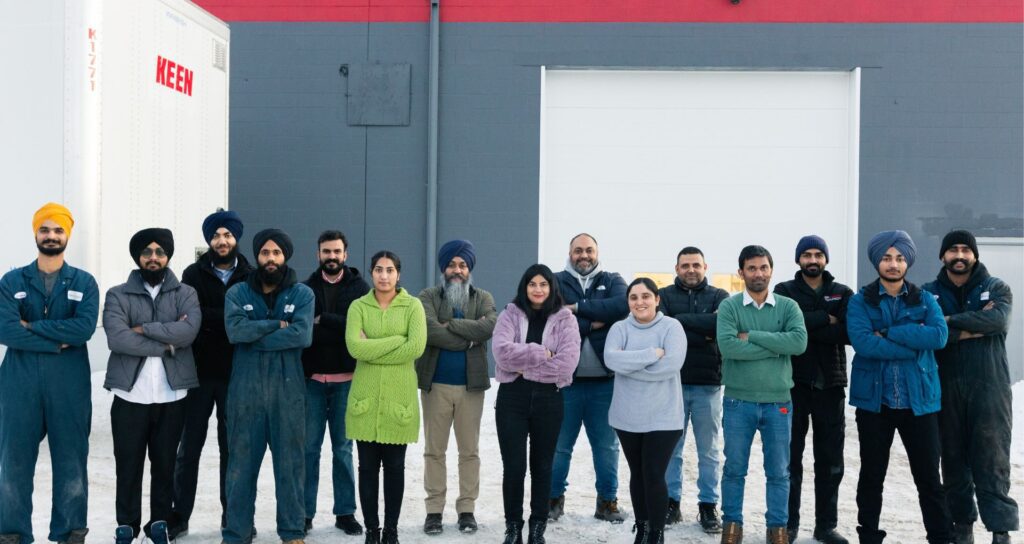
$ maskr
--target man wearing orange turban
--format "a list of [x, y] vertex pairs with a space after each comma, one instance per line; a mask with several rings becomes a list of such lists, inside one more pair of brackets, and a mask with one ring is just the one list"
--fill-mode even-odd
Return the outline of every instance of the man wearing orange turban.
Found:
[[90, 366], [86, 344], [95, 331], [98, 314], [98, 289], [94, 276], [64, 263], [64, 253], [74, 222], [70, 211], [62, 205], [48, 202], [34, 214], [32, 223], [38, 252], [38, 258], [27, 266], [7, 272], [0, 280], [0, 344], [7, 346], [0, 372], [0, 477], [0, 544], [30, 544], [34, 540], [32, 532], [32, 482], [41, 439], [47, 436], [52, 461], [53, 503], [48, 540], [62, 543], [83, 544], [86, 536], [88, 487], [86, 467], [91, 416]]

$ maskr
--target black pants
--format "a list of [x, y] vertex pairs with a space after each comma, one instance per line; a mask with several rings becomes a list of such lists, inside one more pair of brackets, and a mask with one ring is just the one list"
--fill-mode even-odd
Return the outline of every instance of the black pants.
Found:
[[793, 413], [790, 456], [789, 528], [798, 528], [800, 524], [801, 489], [804, 471], [802, 462], [807, 431], [813, 424], [814, 489], [815, 497], [815, 528], [836, 528], [838, 519], [838, 492], [844, 473], [845, 411], [845, 389], [841, 387], [818, 390], [806, 384], [797, 384], [791, 390]]
[[645, 433], [634, 433], [616, 429], [622, 449], [630, 469], [630, 493], [636, 521], [647, 521], [651, 529], [655, 531], [663, 530], [665, 525], [668, 497], [665, 474], [676, 445], [683, 433], [683, 429], [668, 431], [653, 431]]
[[358, 484], [360, 503], [367, 529], [381, 528], [378, 511], [379, 481], [380, 471], [383, 466], [385, 515], [384, 527], [397, 528], [404, 494], [404, 465], [407, 446], [371, 442], [357, 441], [359, 479]]
[[563, 404], [562, 395], [555, 385], [529, 381], [521, 377], [510, 383], [502, 383], [499, 387], [495, 407], [496, 428], [503, 465], [503, 481], [502, 486], [505, 516], [506, 521], [523, 522], [524, 483], [527, 469], [527, 442], [529, 439], [529, 466], [531, 481], [530, 520], [547, 520], [552, 476], [552, 464], [563, 415]]
[[968, 524], [977, 520], [979, 510], [985, 527], [991, 532], [1016, 531], [1019, 527], [1018, 504], [1009, 496], [1010, 478], [1010, 456], [1012, 417], [1012, 396], [1008, 378], [1003, 372], [988, 381], [958, 373], [948, 372], [954, 376], [942, 376], [942, 409], [939, 414], [942, 449], [942, 467], [943, 481], [953, 522]]
[[[861, 470], [857, 488], [858, 528], [862, 543], [880, 542], [885, 534], [878, 526], [882, 503], [882, 494], [894, 433], [898, 431], [905, 448], [914, 482], [917, 490], [928, 543], [944, 543], [952, 540], [952, 524], [939, 474], [940, 450], [938, 413], [916, 416], [908, 409], [893, 410], [883, 405], [879, 413], [858, 409], [856, 415], [860, 446]], [[897, 508], [906, 507], [898, 504]]]
[[141, 507], [144, 467], [147, 453], [151, 464], [150, 505], [150, 520], [144, 527], [147, 536], [151, 522], [170, 519], [172, 512], [173, 480], [175, 455], [181, 437], [184, 420], [184, 399], [175, 402], [159, 404], [138, 404], [129, 402], [115, 396], [111, 408], [111, 427], [116, 476], [116, 500], [115, 504], [117, 525], [131, 525], [136, 536], [140, 534], [142, 516]]
[[178, 451], [174, 473], [174, 498], [173, 507], [176, 521], [188, 522], [192, 513], [196, 497], [200, 458], [207, 436], [210, 417], [216, 407], [217, 435], [219, 450], [219, 489], [223, 520], [226, 510], [225, 479], [228, 461], [227, 436], [225, 410], [228, 387], [228, 382], [219, 382], [201, 383], [199, 387], [190, 390], [184, 401], [184, 426]]

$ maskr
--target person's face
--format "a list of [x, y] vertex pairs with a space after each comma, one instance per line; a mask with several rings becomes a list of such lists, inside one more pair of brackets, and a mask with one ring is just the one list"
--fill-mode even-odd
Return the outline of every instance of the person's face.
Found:
[[700, 254], [685, 254], [679, 256], [675, 268], [676, 275], [684, 285], [691, 288], [698, 286], [704, 280], [707, 270], [707, 266]]
[[827, 259], [823, 251], [819, 249], [813, 248], [801, 253], [798, 259], [798, 262], [801, 272], [806, 276], [814, 278], [819, 277], [823, 272], [827, 263]]
[[257, 257], [257, 263], [259, 267], [271, 273], [277, 271], [285, 262], [284, 254], [281, 248], [272, 240], [268, 240], [261, 249]]
[[641, 323], [647, 323], [654, 319], [658, 310], [659, 298], [657, 294], [649, 290], [646, 285], [641, 283], [633, 286], [629, 291], [628, 296], [628, 304], [630, 312], [637, 321]]
[[169, 262], [169, 258], [161, 246], [155, 242], [153, 242], [141, 251], [138, 264], [140, 268], [150, 271], [156, 272], [165, 268]]
[[35, 239], [37, 247], [40, 253], [49, 256], [53, 256], [61, 254], [66, 248], [68, 241], [68, 236], [64, 229], [52, 220], [46, 220], [40, 226], [38, 230], [35, 234]]
[[470, 272], [469, 268], [466, 262], [462, 257], [456, 256], [448, 263], [444, 271], [445, 283], [451, 283], [455, 282], [459, 283], [463, 283], [468, 280]]
[[386, 293], [394, 291], [397, 287], [398, 282], [400, 278], [400, 274], [393, 261], [387, 258], [381, 258], [374, 264], [371, 274], [375, 290], [379, 292]]
[[577, 272], [582, 274], [591, 270], [598, 263], [598, 249], [595, 241], [587, 235], [577, 237], [571, 244], [569, 255], [572, 266]]
[[227, 256], [237, 245], [237, 241], [232, 233], [227, 229], [223, 227], [217, 229], [209, 243], [210, 248], [218, 255], [222, 257]]
[[319, 250], [318, 257], [321, 268], [327, 273], [333, 275], [341, 271], [344, 264], [347, 258], [347, 251], [341, 239], [322, 242], [319, 246]]
[[908, 266], [904, 256], [895, 247], [890, 247], [883, 256], [879, 264], [878, 269], [880, 277], [884, 280], [892, 282], [897, 282], [903, 279], [907, 271]]
[[772, 267], [766, 256], [758, 256], [746, 260], [742, 269], [738, 271], [745, 284], [745, 288], [752, 293], [760, 293], [766, 290], [770, 282], [772, 274]]
[[537, 308], [541, 308], [550, 295], [551, 287], [549, 283], [543, 276], [538, 274], [529, 280], [527, 287], [527, 297], [532, 307]]
[[960, 275], [968, 274], [973, 268], [977, 260], [972, 249], [968, 246], [964, 244], [956, 244], [947, 249], [943, 255], [942, 261], [946, 270], [953, 274]]

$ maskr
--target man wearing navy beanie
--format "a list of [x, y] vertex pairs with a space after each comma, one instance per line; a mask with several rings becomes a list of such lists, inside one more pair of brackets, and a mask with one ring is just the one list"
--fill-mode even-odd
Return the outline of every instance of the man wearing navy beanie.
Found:
[[845, 346], [850, 343], [846, 330], [846, 309], [853, 292], [849, 287], [837, 282], [825, 268], [829, 262], [829, 251], [825, 240], [815, 234], [802, 237], [797, 244], [795, 260], [799, 267], [793, 279], [777, 285], [774, 292], [795, 300], [799, 304], [808, 334], [807, 351], [792, 358], [794, 386], [791, 390], [793, 413], [790, 458], [789, 518], [787, 528], [790, 542], [796, 539], [800, 522], [801, 488], [804, 470], [802, 461], [808, 428], [813, 424], [813, 439], [815, 511], [814, 539], [829, 544], [845, 544], [849, 541], [837, 532], [839, 487], [844, 473], [846, 354]]

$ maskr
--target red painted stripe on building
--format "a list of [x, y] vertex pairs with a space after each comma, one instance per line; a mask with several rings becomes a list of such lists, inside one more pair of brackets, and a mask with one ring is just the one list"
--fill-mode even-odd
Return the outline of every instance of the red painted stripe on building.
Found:
[[[558, 22], [799, 23], [958, 23], [981, 22], [1024, 23], [1024, 3], [1020, 0], [743, 0], [737, 6], [725, 0], [441, 0], [442, 20], [446, 22]], [[429, 18], [429, 0], [194, 0], [198, 4], [225, 21], [329, 22], [426, 22]]]

